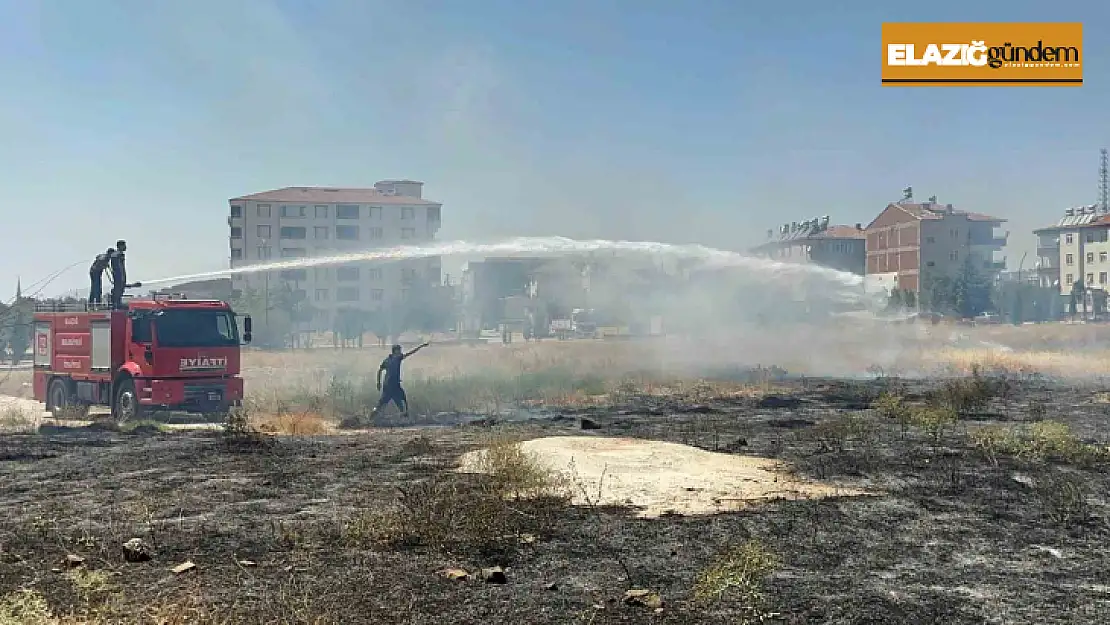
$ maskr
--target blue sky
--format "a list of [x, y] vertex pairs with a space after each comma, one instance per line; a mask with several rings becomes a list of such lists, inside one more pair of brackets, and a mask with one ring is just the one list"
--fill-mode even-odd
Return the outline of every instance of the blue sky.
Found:
[[[25, 284], [93, 255], [121, 237], [130, 241], [129, 273], [139, 280], [227, 266], [227, 198], [288, 185], [364, 186], [390, 176], [422, 179], [427, 196], [444, 203], [442, 239], [551, 234], [703, 244], [740, 251], [782, 222], [829, 214], [836, 223], [867, 222], [908, 184], [924, 197], [1011, 219], [1010, 265], [1035, 247], [1031, 229], [1055, 220], [1064, 207], [1097, 201], [1098, 149], [1110, 144], [1110, 40], [1092, 35], [1108, 26], [1110, 4], [1085, 0], [1064, 4], [1020, 1], [991, 6], [952, 2], [898, 3], [863, 0], [848, 3], [624, 0], [474, 0], [463, 2], [348, 0], [97, 0], [0, 0], [0, 213], [8, 253], [0, 255], [0, 292], [21, 276]], [[1078, 88], [884, 89], [879, 86], [880, 25], [884, 21], [1085, 21], [1085, 86]], [[84, 287], [84, 265], [65, 273], [50, 289]]]

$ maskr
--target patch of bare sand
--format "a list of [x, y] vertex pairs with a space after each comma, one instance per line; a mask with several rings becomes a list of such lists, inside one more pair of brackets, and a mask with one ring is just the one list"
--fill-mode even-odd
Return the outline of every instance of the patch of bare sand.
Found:
[[[580, 505], [587, 504], [629, 506], [639, 508], [639, 517], [655, 517], [669, 513], [688, 515], [711, 514], [737, 509], [756, 501], [779, 499], [807, 499], [872, 494], [865, 491], [800, 479], [787, 473], [787, 464], [777, 460], [712, 452], [681, 444], [640, 439], [585, 436], [556, 436], [521, 442], [522, 450], [541, 464], [570, 478], [574, 483], [574, 502]], [[478, 467], [483, 449], [462, 456], [460, 471], [473, 471]]]

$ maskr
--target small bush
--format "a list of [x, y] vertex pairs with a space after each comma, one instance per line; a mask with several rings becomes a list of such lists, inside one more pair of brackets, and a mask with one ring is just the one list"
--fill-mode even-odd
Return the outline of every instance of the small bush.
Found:
[[1037, 483], [1035, 490], [1038, 499], [1045, 513], [1052, 522], [1065, 526], [1071, 526], [1083, 523], [1089, 519], [1091, 515], [1090, 505], [1087, 499], [1091, 491], [1090, 487], [1080, 476], [1058, 473]]
[[989, 426], [973, 431], [970, 436], [973, 445], [996, 465], [999, 457], [1007, 456], [1024, 460], [1039, 461], [1053, 460], [1072, 464], [1087, 465], [1110, 460], [1110, 456], [1104, 448], [1084, 443], [1078, 439], [1067, 424], [1054, 421], [1038, 421], [1023, 427]]
[[928, 405], [938, 408], [943, 408], [954, 412], [957, 416], [981, 412], [987, 408], [991, 400], [998, 395], [998, 388], [995, 382], [983, 375], [978, 365], [973, 365], [971, 375], [965, 378], [959, 378], [945, 381], [937, 388], [933, 389], [927, 393], [926, 400]]
[[733, 596], [743, 606], [746, 618], [758, 618], [766, 612], [765, 579], [777, 569], [780, 563], [778, 557], [758, 541], [748, 541], [719, 557], [697, 575], [693, 591], [696, 599], [705, 602], [720, 600], [728, 593]]
[[942, 405], [943, 406], [927, 406], [918, 408], [913, 411], [910, 418], [912, 424], [923, 429], [931, 439], [934, 445], [939, 445], [948, 431], [957, 421], [957, 411], [951, 407]]

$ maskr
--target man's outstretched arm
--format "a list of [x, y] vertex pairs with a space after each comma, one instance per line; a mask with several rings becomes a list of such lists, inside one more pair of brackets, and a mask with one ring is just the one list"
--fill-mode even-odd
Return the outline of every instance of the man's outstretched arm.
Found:
[[412, 350], [402, 355], [405, 358], [411, 356], [417, 352], [430, 344], [427, 342], [425, 342], [420, 345], [416, 347]]

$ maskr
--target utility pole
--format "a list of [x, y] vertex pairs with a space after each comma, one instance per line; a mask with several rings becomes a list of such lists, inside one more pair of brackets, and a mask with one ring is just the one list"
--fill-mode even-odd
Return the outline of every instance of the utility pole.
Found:
[[1110, 213], [1110, 164], [1108, 164], [1108, 150], [1104, 148], [1100, 150], [1099, 189], [1099, 202], [1100, 212], [1104, 214]]

